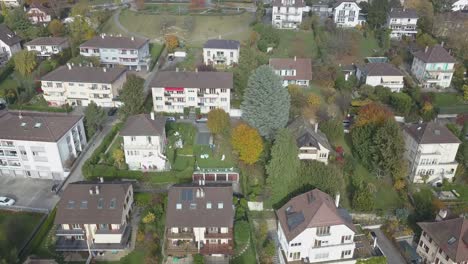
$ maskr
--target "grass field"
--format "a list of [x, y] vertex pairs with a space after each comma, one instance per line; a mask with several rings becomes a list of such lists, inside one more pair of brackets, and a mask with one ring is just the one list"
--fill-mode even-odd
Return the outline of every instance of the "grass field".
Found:
[[298, 31], [284, 30], [280, 30], [280, 42], [277, 48], [273, 50], [272, 57], [286, 58], [290, 58], [295, 56], [299, 57], [314, 58], [317, 52], [314, 40], [314, 35], [312, 31]]
[[370, 57], [368, 56], [373, 56], [375, 52], [379, 50], [379, 47], [377, 41], [374, 36], [370, 35], [369, 35], [366, 37], [362, 36], [361, 40], [360, 38], [359, 49], [359, 54], [361, 58]]
[[454, 93], [435, 93], [434, 96], [434, 103], [435, 107], [439, 108], [439, 112], [442, 114], [461, 113], [468, 113], [468, 105], [467, 103], [463, 101], [463, 97], [461, 95]]

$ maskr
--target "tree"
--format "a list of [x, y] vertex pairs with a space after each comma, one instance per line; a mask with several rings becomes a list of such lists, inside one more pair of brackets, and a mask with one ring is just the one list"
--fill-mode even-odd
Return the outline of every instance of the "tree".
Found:
[[335, 118], [322, 122], [321, 122], [319, 127], [322, 132], [326, 135], [329, 140], [333, 142], [338, 140], [343, 137], [344, 133], [342, 120], [339, 118]]
[[153, 223], [156, 219], [156, 217], [154, 213], [150, 212], [149, 211], [145, 217], [143, 217], [142, 221], [143, 223], [148, 224]]
[[255, 48], [248, 48], [246, 47], [241, 49], [239, 57], [239, 62], [237, 66], [233, 68], [234, 82], [234, 89], [235, 95], [238, 99], [242, 99], [243, 95], [248, 83], [248, 79], [253, 70], [260, 66], [264, 64], [268, 64], [268, 59], [267, 55], [257, 51]]
[[344, 184], [343, 179], [342, 170], [332, 165], [327, 165], [323, 163], [318, 161], [313, 160], [311, 161], [305, 161], [301, 162], [301, 166], [299, 180], [295, 182], [301, 185], [305, 185], [306, 184], [311, 185], [329, 194], [329, 195], [334, 196], [342, 190]]
[[145, 99], [144, 90], [144, 84], [145, 80], [144, 79], [133, 74], [129, 74], [125, 83], [124, 84], [122, 89], [120, 93], [120, 98], [123, 104], [119, 109], [119, 115], [124, 119], [129, 116], [138, 114], [143, 112], [143, 108]]
[[303, 90], [304, 89], [297, 85], [292, 84], [288, 86], [288, 91], [290, 95], [291, 106], [290, 107], [290, 118], [293, 119], [296, 117], [301, 115], [304, 108], [307, 104], [307, 99], [303, 91]]
[[49, 33], [55, 37], [64, 35], [65, 30], [64, 26], [61, 21], [57, 19], [53, 19], [49, 24], [48, 27], [48, 31], [51, 32]]
[[381, 29], [376, 32], [376, 36], [378, 41], [379, 46], [384, 50], [386, 51], [387, 50], [390, 48], [390, 34], [392, 30], [390, 29]]
[[178, 36], [172, 35], [168, 35], [165, 37], [166, 47], [168, 48], [168, 52], [173, 52], [179, 45], [179, 41], [177, 37]]
[[208, 113], [208, 117], [207, 126], [208, 128], [212, 134], [223, 134], [227, 133], [230, 127], [230, 119], [229, 114], [224, 111], [223, 109], [217, 108], [212, 110]]
[[263, 150], [263, 142], [257, 130], [244, 123], [242, 123], [237, 126], [233, 130], [231, 138], [231, 142], [233, 149], [239, 153], [239, 158], [247, 164], [251, 165], [258, 161]]
[[412, 106], [412, 100], [410, 96], [405, 93], [392, 93], [390, 97], [390, 103], [397, 113], [402, 115], [404, 116], [408, 115], [409, 112]]
[[[68, 25], [68, 29], [71, 40], [72, 52], [84, 41], [92, 38], [95, 36], [96, 32], [91, 26], [88, 18], [81, 15], [78, 15], [73, 17], [73, 22]], [[71, 54], [74, 55], [76, 54]]]
[[79, 16], [84, 17], [89, 11], [89, 2], [86, 0], [79, 0], [78, 3], [74, 4], [71, 10], [71, 16], [76, 17], [74, 16]]
[[84, 112], [85, 117], [84, 120], [86, 129], [86, 133], [88, 138], [91, 138], [100, 127], [105, 118], [105, 111], [93, 101], [91, 101], [86, 108]]
[[352, 205], [355, 210], [365, 212], [372, 211], [374, 207], [374, 198], [373, 194], [366, 188], [364, 187], [359, 189], [355, 190], [352, 201]]
[[375, 103], [371, 103], [361, 107], [359, 110], [357, 119], [356, 120], [355, 125], [356, 127], [361, 126], [363, 126], [370, 123], [383, 123], [385, 120], [394, 118], [392, 112], [385, 107], [379, 104]]
[[309, 107], [315, 111], [319, 108], [321, 103], [321, 99], [319, 95], [312, 93], [307, 97], [307, 100]]
[[377, 29], [384, 25], [386, 23], [387, 15], [387, 14], [389, 10], [389, 2], [386, 0], [373, 0], [369, 5], [368, 15], [367, 22], [372, 29]]
[[117, 165], [118, 168], [122, 168], [125, 163], [125, 154], [123, 150], [119, 148], [118, 148], [114, 150], [112, 154], [112, 158], [114, 159], [115, 165]]
[[274, 137], [275, 132], [279, 129], [285, 127], [288, 121], [290, 105], [290, 96], [287, 90], [282, 86], [280, 77], [273, 72], [272, 68], [266, 65], [263, 65], [256, 69], [249, 78], [247, 89], [245, 93], [244, 99], [241, 105], [242, 112], [242, 118], [249, 124], [257, 129], [261, 135], [270, 139]]
[[462, 90], [463, 88], [463, 97], [464, 101], [468, 101], [468, 85], [466, 84], [464, 84]]
[[293, 184], [298, 181], [298, 174], [300, 166], [300, 162], [298, 157], [299, 151], [295, 142], [295, 140], [291, 132], [287, 129], [282, 129], [277, 133], [271, 152], [271, 159], [266, 168], [267, 176], [268, 174], [267, 182], [272, 194], [271, 198], [273, 203], [277, 203], [286, 197], [294, 188]]
[[13, 55], [13, 59], [15, 67], [15, 68], [21, 75], [26, 76], [30, 74], [35, 68], [37, 64], [36, 57], [36, 55], [34, 51], [33, 51], [22, 50]]

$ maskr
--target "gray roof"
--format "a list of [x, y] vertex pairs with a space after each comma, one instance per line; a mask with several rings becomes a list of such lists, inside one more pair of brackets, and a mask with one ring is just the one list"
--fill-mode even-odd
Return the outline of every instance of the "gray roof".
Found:
[[240, 48], [240, 44], [239, 41], [234, 40], [214, 39], [210, 39], [204, 44], [204, 48], [221, 49], [234, 49], [236, 50]]
[[278, 70], [287, 70], [292, 69], [296, 70], [296, 76], [281, 76], [282, 79], [287, 80], [312, 80], [312, 64], [311, 59], [307, 58], [299, 58], [293, 57], [295, 58], [270, 58], [269, 64], [273, 69]]
[[136, 37], [111, 36], [103, 34], [104, 35], [96, 36], [80, 45], [80, 48], [100, 48], [121, 49], [138, 49], [148, 43], [149, 43], [149, 39]]
[[4, 42], [6, 44], [10, 46], [12, 46], [16, 44], [21, 42], [22, 39], [18, 36], [12, 31], [4, 24], [0, 24], [0, 40]]
[[[234, 219], [233, 197], [233, 193], [231, 184], [208, 184], [204, 185], [192, 184], [181, 184], [170, 187], [168, 194], [168, 203], [166, 213], [166, 228], [177, 227], [225, 227], [232, 228]], [[223, 209], [218, 209], [218, 203], [223, 203]], [[207, 208], [207, 202], [211, 203], [211, 209]], [[203, 191], [203, 197], [196, 195]], [[176, 208], [177, 204], [181, 204], [181, 209]]]
[[79, 115], [74, 115], [55, 113], [50, 113], [28, 112], [23, 111], [19, 112], [14, 112], [0, 111], [0, 139], [7, 140], [43, 141], [44, 142], [56, 142], [64, 136], [66, 132], [75, 126], [79, 121], [83, 119], [83, 116]]
[[41, 37], [34, 39], [24, 44], [27, 46], [47, 46], [51, 45], [55, 46], [57, 45], [61, 45], [65, 43], [68, 43], [68, 39], [64, 37]]
[[426, 49], [420, 50], [413, 53], [414, 57], [415, 57], [421, 60], [426, 63], [455, 63], [456, 61], [449, 53], [446, 49], [439, 45], [436, 45], [432, 47], [426, 47]]
[[414, 140], [420, 144], [434, 144], [461, 143], [460, 139], [458, 138], [445, 126], [435, 122], [429, 122], [431, 123], [413, 124], [408, 124], [404, 125], [404, 129], [406, 133], [410, 135]]
[[328, 141], [326, 135], [319, 130], [315, 131], [315, 129], [310, 122], [303, 117], [298, 117], [293, 122], [288, 125], [288, 128], [296, 139], [296, 143], [299, 148], [302, 147], [311, 146], [320, 149], [319, 143], [328, 150], [332, 150], [332, 148]]
[[140, 115], [129, 116], [125, 124], [120, 133], [121, 136], [149, 136], [153, 135], [163, 136], [165, 133], [165, 128], [166, 118], [162, 116], [155, 116], [153, 121], [150, 114], [138, 114]]
[[158, 72], [151, 81], [150, 86], [155, 88], [158, 87], [171, 87], [194, 88], [218, 88], [233, 89], [233, 74], [230, 72], [177, 72], [167, 71], [165, 72]]
[[340, 4], [345, 3], [356, 3], [357, 5], [357, 2], [353, 0], [339, 0], [333, 5], [333, 9], [339, 6]]
[[278, 6], [295, 7], [304, 7], [305, 5], [304, 0], [292, 0], [295, 2], [291, 4], [286, 4], [281, 0], [273, 0], [272, 2], [272, 6]]
[[364, 75], [369, 76], [403, 76], [403, 73], [397, 68], [393, 65], [389, 63], [368, 63], [362, 66], [358, 66], [361, 71], [362, 71]]
[[64, 65], [49, 73], [42, 77], [40, 81], [50, 81], [73, 82], [98, 83], [111, 84], [123, 75], [126, 71], [126, 69], [122, 67], [105, 68], [97, 67], [86, 67], [70, 66]]
[[392, 18], [419, 18], [415, 9], [397, 8], [392, 8], [389, 13], [389, 17]]
[[[63, 192], [60, 200], [57, 206], [57, 211], [55, 219], [55, 224], [121, 224], [123, 218], [125, 197], [131, 187], [131, 183], [113, 182], [103, 183], [81, 182], [75, 182], [69, 184]], [[110, 208], [111, 202], [115, 198], [115, 204], [114, 208]], [[83, 202], [87, 203], [86, 208], [82, 207]], [[101, 200], [102, 208], [97, 207]], [[99, 193], [95, 192], [97, 186]]]

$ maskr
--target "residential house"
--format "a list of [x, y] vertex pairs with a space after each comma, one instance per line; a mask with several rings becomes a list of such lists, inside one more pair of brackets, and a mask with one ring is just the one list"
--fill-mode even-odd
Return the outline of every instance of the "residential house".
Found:
[[166, 144], [166, 135], [165, 130], [166, 118], [162, 116], [155, 116], [153, 111], [151, 114], [141, 114], [128, 117], [120, 133], [123, 138], [123, 148], [125, 155], [125, 160], [130, 170], [141, 170], [145, 171], [152, 170], [160, 171], [168, 169], [169, 164], [165, 155], [164, 155]]
[[392, 8], [389, 13], [387, 17], [387, 27], [392, 30], [389, 36], [394, 39], [400, 39], [404, 36], [409, 37], [415, 37], [417, 32], [417, 26], [418, 16], [416, 10], [412, 9], [398, 8]]
[[293, 84], [303, 86], [309, 86], [309, 84], [312, 79], [312, 66], [311, 59], [305, 58], [271, 58], [269, 61], [269, 65], [274, 69], [275, 73], [281, 77], [283, 81], [283, 86], [288, 86], [289, 84]]
[[19, 7], [21, 5], [22, 1], [18, 0], [0, 0], [0, 2], [3, 2], [4, 3], [6, 7], [12, 8]]
[[126, 37], [102, 34], [87, 41], [80, 45], [80, 54], [87, 57], [95, 56], [99, 57], [101, 64], [109, 67], [113, 67], [117, 65], [121, 65], [126, 67], [130, 70], [134, 70], [138, 71], [143, 70], [149, 70], [151, 59], [149, 49], [149, 39], [134, 37]]
[[335, 23], [337, 27], [346, 27], [344, 28], [355, 27], [360, 24], [359, 17], [360, 8], [356, 2], [351, 0], [350, 1], [344, 0], [340, 0], [334, 5], [333, 10], [333, 18]]
[[220, 65], [231, 66], [239, 62], [240, 42], [233, 40], [213, 39], [209, 39], [204, 45], [203, 50], [203, 60], [205, 65]]
[[130, 248], [130, 241], [132, 229], [130, 221], [134, 197], [133, 186], [127, 182], [101, 182], [78, 182], [70, 183], [64, 190], [58, 203], [54, 224], [57, 225], [55, 250], [59, 252], [88, 252], [96, 258], [100, 256], [110, 255]]
[[61, 114], [57, 113], [50, 113], [28, 112], [23, 111], [17, 112], [10, 112], [3, 110], [0, 114], [0, 176], [33, 178], [38, 179], [45, 179], [64, 180], [69, 174], [71, 166], [76, 158], [83, 150], [87, 143], [83, 122], [83, 116]]
[[272, 23], [273, 27], [283, 29], [297, 29], [302, 22], [303, 10], [305, 6], [304, 0], [273, 0], [272, 3]]
[[39, 1], [35, 1], [33, 0], [29, 6], [30, 7], [25, 10], [26, 11], [26, 15], [31, 22], [31, 23], [35, 24], [40, 23], [48, 23], [52, 20], [51, 19], [53, 12], [53, 10], [44, 4]]
[[324, 262], [331, 263], [349, 260], [353, 258], [354, 251], [356, 246], [354, 242], [355, 228], [351, 221], [350, 217], [344, 209], [338, 208], [339, 204], [339, 196], [337, 196], [335, 201], [327, 194], [317, 189], [295, 196], [276, 212], [278, 220], [278, 228], [277, 232], [281, 251], [280, 257], [283, 257], [283, 263], [311, 263]]
[[119, 93], [126, 79], [126, 69], [121, 67], [110, 68], [86, 67], [74, 66], [68, 63], [47, 74], [41, 78], [41, 87], [44, 92], [44, 99], [52, 106], [61, 106], [65, 104], [80, 106], [86, 106], [93, 100], [98, 106], [107, 107], [116, 107], [122, 105], [118, 98]]
[[7, 62], [13, 55], [21, 50], [21, 41], [23, 40], [12, 31], [4, 24], [0, 24], [0, 49], [1, 47], [0, 56], [0, 64], [3, 64]]
[[313, 4], [310, 9], [314, 15], [318, 16], [322, 22], [323, 21], [324, 21], [330, 17], [332, 13], [332, 8], [329, 7], [327, 3], [324, 3], [320, 2], [316, 4]]
[[233, 74], [229, 72], [177, 72], [158, 72], [152, 80], [150, 84], [152, 90], [154, 110], [157, 112], [164, 112], [183, 113], [185, 108], [199, 108], [201, 113], [205, 114], [213, 109], [220, 108], [229, 113], [230, 111], [230, 94], [233, 87]]
[[452, 77], [454, 72], [454, 68], [456, 61], [447, 51], [447, 50], [440, 45], [436, 45], [432, 47], [427, 47], [423, 50], [417, 51], [413, 53], [414, 58], [411, 69], [412, 73], [416, 78], [425, 88], [438, 87], [446, 88], [450, 86]]
[[233, 227], [234, 219], [233, 192], [231, 184], [222, 184], [220, 183], [204, 185], [201, 180], [200, 184], [190, 184], [174, 185], [169, 189], [168, 196], [168, 203], [166, 213], [166, 255], [179, 257], [193, 254], [197, 254], [217, 256], [224, 256], [233, 254]]
[[434, 122], [429, 123], [411, 124], [404, 125], [404, 137], [406, 149], [404, 156], [408, 160], [410, 181], [419, 183], [423, 182], [432, 183], [441, 182], [445, 179], [452, 181], [457, 169], [458, 164], [455, 158], [461, 141], [444, 125]]
[[26, 43], [25, 46], [28, 51], [33, 51], [37, 52], [37, 56], [42, 57], [49, 57], [53, 55], [61, 53], [65, 49], [69, 47], [69, 43], [67, 38], [63, 37], [40, 37]]
[[404, 76], [402, 72], [396, 67], [389, 63], [368, 63], [364, 65], [357, 67], [356, 74], [357, 79], [368, 85], [374, 86], [378, 86], [380, 85], [389, 88], [393, 92], [399, 92], [403, 89], [404, 85]]
[[436, 222], [419, 222], [418, 224], [422, 230], [422, 231], [416, 251], [422, 258], [424, 263], [438, 264], [467, 263], [468, 259], [468, 220], [461, 218], [456, 218], [454, 219], [444, 220]]
[[452, 4], [451, 9], [454, 12], [460, 11], [462, 12], [466, 12], [468, 9], [468, 0], [460, 0], [456, 1]]
[[292, 133], [295, 138], [297, 146], [299, 149], [299, 153], [298, 157], [302, 160], [316, 160], [328, 164], [328, 160], [329, 154], [332, 149], [325, 134], [321, 132], [318, 128], [318, 123], [312, 124], [308, 119], [307, 121], [304, 117], [300, 117], [295, 119], [292, 123], [288, 125], [288, 128]]

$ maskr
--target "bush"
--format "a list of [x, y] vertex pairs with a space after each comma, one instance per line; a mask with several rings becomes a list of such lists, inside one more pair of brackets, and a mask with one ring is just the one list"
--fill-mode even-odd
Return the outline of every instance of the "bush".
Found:
[[24, 105], [12, 104], [7, 106], [9, 107], [7, 108], [14, 110], [26, 110], [30, 111], [47, 112], [49, 112], [68, 113], [72, 111], [72, 108], [70, 106], [66, 105], [62, 107], [53, 107], [37, 105], [30, 105], [26, 104]]

